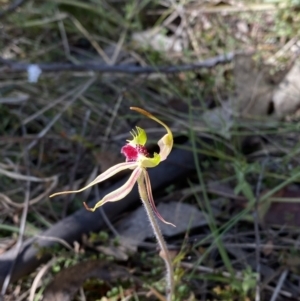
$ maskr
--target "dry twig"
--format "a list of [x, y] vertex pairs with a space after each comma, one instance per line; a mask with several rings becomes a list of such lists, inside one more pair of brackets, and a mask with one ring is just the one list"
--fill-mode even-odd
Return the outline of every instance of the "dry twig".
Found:
[[[131, 65], [118, 65], [114, 66], [106, 65], [102, 63], [84, 63], [76, 65], [72, 63], [36, 63], [40, 69], [44, 72], [81, 71], [95, 71], [101, 73], [124, 73], [139, 74], [162, 73], [175, 73], [188, 71], [205, 68], [212, 68], [220, 64], [224, 64], [232, 62], [233, 58], [239, 52], [235, 52], [217, 56], [201, 61], [190, 64], [186, 64], [175, 66], [169, 66], [155, 67], [147, 66], [146, 67]], [[0, 57], [0, 63], [3, 63], [2, 71], [11, 73], [26, 72], [31, 64], [22, 62], [7, 60]]]

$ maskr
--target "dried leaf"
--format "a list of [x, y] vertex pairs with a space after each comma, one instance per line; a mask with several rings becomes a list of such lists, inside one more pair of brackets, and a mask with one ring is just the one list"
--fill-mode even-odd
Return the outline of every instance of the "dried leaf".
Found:
[[259, 64], [253, 60], [252, 56], [246, 55], [238, 55], [235, 57], [234, 68], [234, 72], [236, 91], [237, 98], [234, 101], [234, 107], [237, 112], [247, 116], [266, 116], [272, 99], [272, 94], [275, 87], [270, 78], [269, 72], [270, 74], [271, 67], [263, 64]]
[[260, 214], [262, 220], [265, 224], [269, 224], [281, 226], [285, 225], [289, 226], [300, 227], [300, 189], [296, 186], [290, 186], [285, 188], [280, 191], [269, 200], [265, 201], [268, 203], [268, 209], [262, 214]]
[[170, 37], [163, 34], [159, 32], [151, 30], [147, 30], [147, 31], [133, 33], [132, 38], [133, 41], [143, 48], [152, 48], [153, 50], [166, 52], [169, 51], [181, 52], [183, 48], [182, 46], [182, 42], [176, 37]]
[[300, 78], [300, 62], [296, 62], [280, 84], [274, 93], [273, 98], [274, 107], [275, 113], [277, 117], [281, 118], [289, 114], [293, 113], [300, 108], [300, 90], [299, 86]]
[[246, 116], [251, 116], [255, 117], [260, 116], [265, 116], [273, 113], [269, 111], [273, 108], [273, 94], [279, 83], [283, 80], [290, 68], [290, 63], [283, 66], [278, 59], [270, 60], [266, 64], [259, 58], [255, 58], [247, 54], [235, 55], [234, 68], [234, 72], [236, 91], [237, 97], [235, 101], [235, 107], [238, 112]]

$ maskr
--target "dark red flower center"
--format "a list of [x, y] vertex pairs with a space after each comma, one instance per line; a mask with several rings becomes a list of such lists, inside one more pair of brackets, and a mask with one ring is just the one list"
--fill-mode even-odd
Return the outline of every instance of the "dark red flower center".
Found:
[[136, 145], [135, 147], [129, 144], [126, 144], [126, 145], [122, 147], [121, 152], [126, 158], [126, 162], [133, 161], [137, 161], [138, 157], [139, 154], [143, 155], [147, 157], [149, 156], [149, 154], [146, 148], [147, 147], [145, 147], [141, 145]]

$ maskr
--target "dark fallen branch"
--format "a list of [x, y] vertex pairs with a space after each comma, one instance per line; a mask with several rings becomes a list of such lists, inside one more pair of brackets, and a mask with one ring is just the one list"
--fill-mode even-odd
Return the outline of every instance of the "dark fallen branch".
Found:
[[17, 0], [15, 1], [11, 4], [4, 10], [0, 11], [0, 18], [5, 16], [8, 15], [8, 14], [13, 12], [19, 7], [27, 1], [28, 0]]
[[[196, 63], [174, 66], [168, 66], [156, 67], [146, 66], [146, 67], [131, 65], [119, 65], [113, 66], [102, 64], [96, 62], [92, 63], [84, 63], [76, 65], [71, 63], [33, 63], [36, 65], [44, 72], [79, 71], [93, 71], [103, 73], [125, 73], [138, 74], [161, 73], [175, 73], [194, 70], [204, 68], [212, 68], [220, 64], [225, 64], [231, 62], [237, 53], [229, 53], [227, 54], [221, 55], [204, 60]], [[1, 70], [7, 72], [12, 73], [23, 72], [27, 72], [28, 68], [31, 64], [30, 63], [26, 63], [8, 60], [0, 58], [0, 62], [3, 66], [0, 65]]]
[[[96, 232], [105, 227], [105, 223], [99, 210], [93, 213], [82, 209], [62, 220], [46, 231], [40, 234], [45, 237], [56, 237], [64, 240], [71, 244], [75, 241], [81, 241], [82, 234], [92, 232]], [[194, 160], [191, 152], [175, 148], [166, 161], [161, 164], [157, 167], [149, 170], [153, 191], [157, 190], [181, 179], [185, 179], [194, 169]], [[57, 242], [38, 238], [31, 238], [24, 243], [15, 265], [15, 269], [12, 274], [12, 282], [32, 272], [42, 263], [50, 257], [45, 255], [41, 258], [37, 258], [38, 249], [36, 245], [47, 249], [52, 246]], [[139, 205], [139, 196], [137, 190], [133, 190], [127, 197], [117, 203], [108, 203], [103, 207], [109, 219], [113, 219], [131, 207]], [[0, 256], [0, 286], [2, 286], [5, 278], [13, 261], [15, 254], [15, 250], [13, 249]], [[125, 179], [102, 191], [101, 196], [102, 196], [122, 185], [127, 180]], [[97, 200], [96, 200], [88, 204], [91, 208]]]

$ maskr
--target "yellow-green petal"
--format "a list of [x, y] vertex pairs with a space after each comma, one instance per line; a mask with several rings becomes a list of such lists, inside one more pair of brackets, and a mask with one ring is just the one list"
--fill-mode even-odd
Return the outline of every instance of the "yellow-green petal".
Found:
[[88, 206], [84, 203], [86, 209], [93, 212], [98, 208], [108, 202], [115, 202], [120, 200], [127, 196], [132, 190], [137, 180], [141, 174], [142, 172], [142, 168], [135, 168], [126, 183], [119, 188], [115, 190], [103, 197], [103, 199], [96, 203], [96, 205], [92, 208], [86, 207]]
[[156, 153], [154, 153], [152, 158], [151, 158], [144, 156], [140, 156], [138, 160], [140, 166], [144, 168], [151, 168], [157, 166], [161, 161], [160, 155]]
[[144, 146], [146, 144], [147, 140], [147, 136], [146, 131], [139, 127], [136, 127], [136, 131], [134, 130], [133, 129], [130, 133], [133, 137], [133, 139], [131, 140], [127, 140], [127, 142], [128, 142], [135, 145], [140, 145]]
[[160, 154], [159, 152], [160, 157], [160, 161], [161, 161], [165, 160], [171, 151], [173, 146], [173, 137], [172, 133], [170, 129], [165, 123], [161, 121], [150, 113], [140, 108], [136, 107], [130, 107], [130, 109], [138, 112], [157, 122], [163, 126], [166, 129], [167, 133], [167, 134], [162, 137], [158, 142], [158, 143], [160, 150]]
[[101, 174], [94, 180], [86, 186], [78, 190], [70, 191], [66, 191], [54, 193], [55, 194], [50, 195], [50, 199], [51, 198], [55, 196], [65, 194], [78, 193], [83, 191], [89, 188], [94, 185], [99, 183], [111, 177], [121, 171], [134, 168], [138, 166], [138, 163], [136, 162], [122, 162], [124, 163], [117, 164], [113, 166]]

